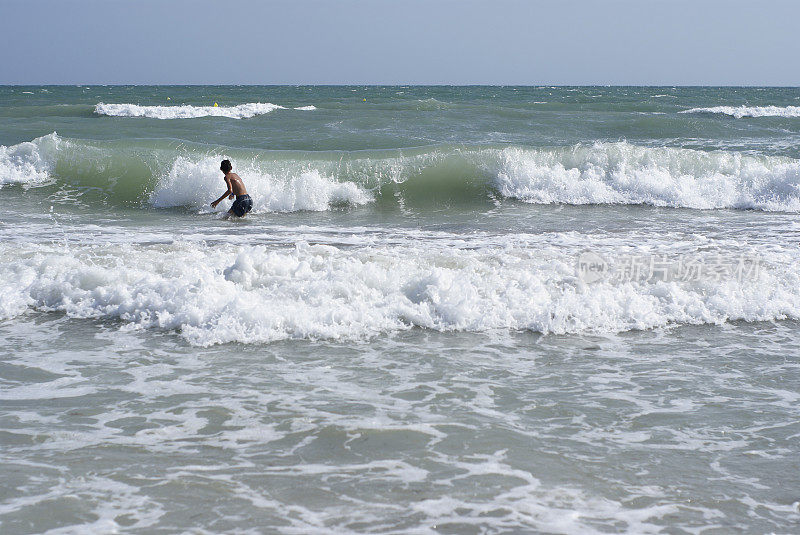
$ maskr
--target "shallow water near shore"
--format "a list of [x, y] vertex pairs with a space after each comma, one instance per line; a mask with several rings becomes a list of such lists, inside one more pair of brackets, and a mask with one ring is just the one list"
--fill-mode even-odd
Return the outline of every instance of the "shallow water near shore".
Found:
[[[0, 530], [4, 533], [611, 533], [792, 533], [800, 524], [797, 436], [800, 432], [800, 174], [798, 90], [761, 88], [85, 87], [2, 87], [0, 93], [0, 338], [0, 496]], [[222, 193], [220, 158], [230, 157], [255, 201], [254, 213], [229, 221], [207, 205]], [[605, 272], [580, 271], [587, 257]]]
[[39, 532], [68, 525], [103, 532], [111, 529], [228, 532], [237, 530], [294, 532], [421, 531], [457, 533], [528, 530], [548, 532], [687, 532], [712, 528], [727, 532], [780, 531], [798, 523], [798, 479], [790, 468], [796, 460], [798, 362], [796, 322], [679, 327], [665, 331], [591, 337], [438, 333], [414, 330], [360, 344], [287, 340], [264, 346], [230, 344], [197, 350], [173, 334], [122, 333], [114, 322], [36, 315], [12, 326], [5, 322], [0, 329], [15, 351], [3, 351], [3, 376], [19, 385], [4, 390], [4, 531]]

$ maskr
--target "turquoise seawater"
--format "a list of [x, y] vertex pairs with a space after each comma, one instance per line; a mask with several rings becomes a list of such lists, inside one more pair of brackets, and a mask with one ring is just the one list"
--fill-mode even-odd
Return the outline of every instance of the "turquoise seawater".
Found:
[[[551, 87], [395, 87], [7, 86], [0, 88], [0, 401], [0, 533], [791, 533], [800, 529], [800, 222], [800, 88]], [[208, 206], [225, 190], [218, 162], [229, 157], [254, 199], [254, 211], [241, 221], [223, 217], [231, 202]]]

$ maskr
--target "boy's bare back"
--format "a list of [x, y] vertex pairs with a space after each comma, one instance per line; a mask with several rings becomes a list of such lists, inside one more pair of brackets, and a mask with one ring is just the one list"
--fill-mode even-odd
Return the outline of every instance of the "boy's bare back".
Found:
[[239, 196], [248, 194], [241, 178], [235, 172], [230, 172], [225, 175], [225, 180], [230, 182], [230, 189], [233, 195]]

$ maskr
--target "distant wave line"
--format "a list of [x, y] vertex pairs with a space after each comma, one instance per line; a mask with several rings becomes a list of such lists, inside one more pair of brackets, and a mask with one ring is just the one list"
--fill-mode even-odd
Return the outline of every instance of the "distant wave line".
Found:
[[[247, 103], [234, 106], [195, 106], [189, 105], [167, 106], [143, 106], [130, 103], [108, 104], [100, 102], [96, 105], [94, 112], [99, 115], [118, 117], [142, 117], [166, 120], [171, 119], [186, 119], [206, 117], [224, 117], [236, 119], [244, 119], [267, 114], [279, 109], [289, 109], [285, 107], [270, 103]], [[316, 107], [311, 105], [293, 108], [302, 111], [314, 111]]]
[[719, 106], [713, 107], [693, 108], [679, 113], [700, 113], [719, 114], [731, 116], [738, 119], [746, 117], [788, 117], [786, 118], [800, 117], [800, 106], [787, 106], [783, 107], [777, 106], [756, 106], [752, 107], [743, 105], [738, 107], [728, 106]]

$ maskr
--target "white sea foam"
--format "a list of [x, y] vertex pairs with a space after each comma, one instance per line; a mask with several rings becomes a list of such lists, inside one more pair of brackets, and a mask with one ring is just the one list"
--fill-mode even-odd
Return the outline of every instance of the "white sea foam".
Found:
[[676, 324], [721, 323], [732, 320], [758, 321], [800, 317], [800, 269], [791, 251], [769, 251], [770, 266], [764, 266], [758, 279], [695, 282], [602, 282], [586, 287], [574, 278], [574, 254], [561, 244], [540, 243], [538, 247], [518, 246], [510, 237], [504, 247], [461, 248], [430, 243], [344, 248], [300, 243], [293, 249], [181, 243], [157, 248], [142, 246], [86, 246], [69, 249], [32, 247], [21, 255], [18, 244], [5, 246], [0, 255], [8, 260], [0, 264], [0, 318], [14, 317], [31, 309], [62, 312], [74, 317], [116, 318], [132, 328], [159, 328], [179, 331], [191, 344], [206, 345], [229, 342], [258, 343], [291, 338], [310, 339], [361, 339], [414, 327], [443, 331], [528, 330], [545, 333], [617, 332]]
[[738, 107], [730, 106], [722, 106], [698, 108], [689, 109], [679, 113], [706, 113], [728, 115], [736, 118], [751, 117], [800, 117], [800, 106], [747, 106], [743, 105]]
[[800, 161], [788, 158], [753, 156], [730, 152], [706, 152], [688, 149], [643, 147], [623, 142], [549, 149], [532, 149], [510, 148], [501, 151], [495, 168], [489, 169], [496, 177], [496, 186], [503, 195], [533, 203], [597, 204], [644, 204], [701, 209], [729, 208], [786, 211], [800, 211]]
[[[193, 106], [189, 105], [171, 106], [142, 106], [128, 103], [112, 104], [98, 103], [95, 107], [95, 113], [99, 115], [122, 117], [145, 117], [159, 119], [178, 119], [197, 118], [211, 116], [238, 119], [251, 118], [255, 116], [267, 114], [278, 109], [287, 109], [282, 106], [270, 103], [247, 103], [229, 107], [223, 106]], [[317, 109], [313, 106], [302, 106], [294, 109], [309, 111]]]
[[[236, 171], [242, 177], [253, 200], [255, 211], [287, 212], [304, 210], [313, 211], [322, 211], [336, 205], [361, 205], [372, 201], [371, 194], [353, 182], [340, 182], [313, 169], [278, 174], [264, 171], [253, 163], [237, 164]], [[186, 206], [198, 209], [210, 209], [209, 202], [220, 195], [225, 190], [222, 175], [218, 170], [219, 159], [214, 157], [195, 159], [178, 157], [167, 174], [159, 182], [149, 199], [153, 206], [160, 207]], [[217, 209], [226, 211], [231, 203], [224, 201]]]
[[38, 184], [48, 181], [59, 146], [65, 143], [55, 133], [26, 142], [10, 146], [0, 146], [0, 187], [7, 184]]

